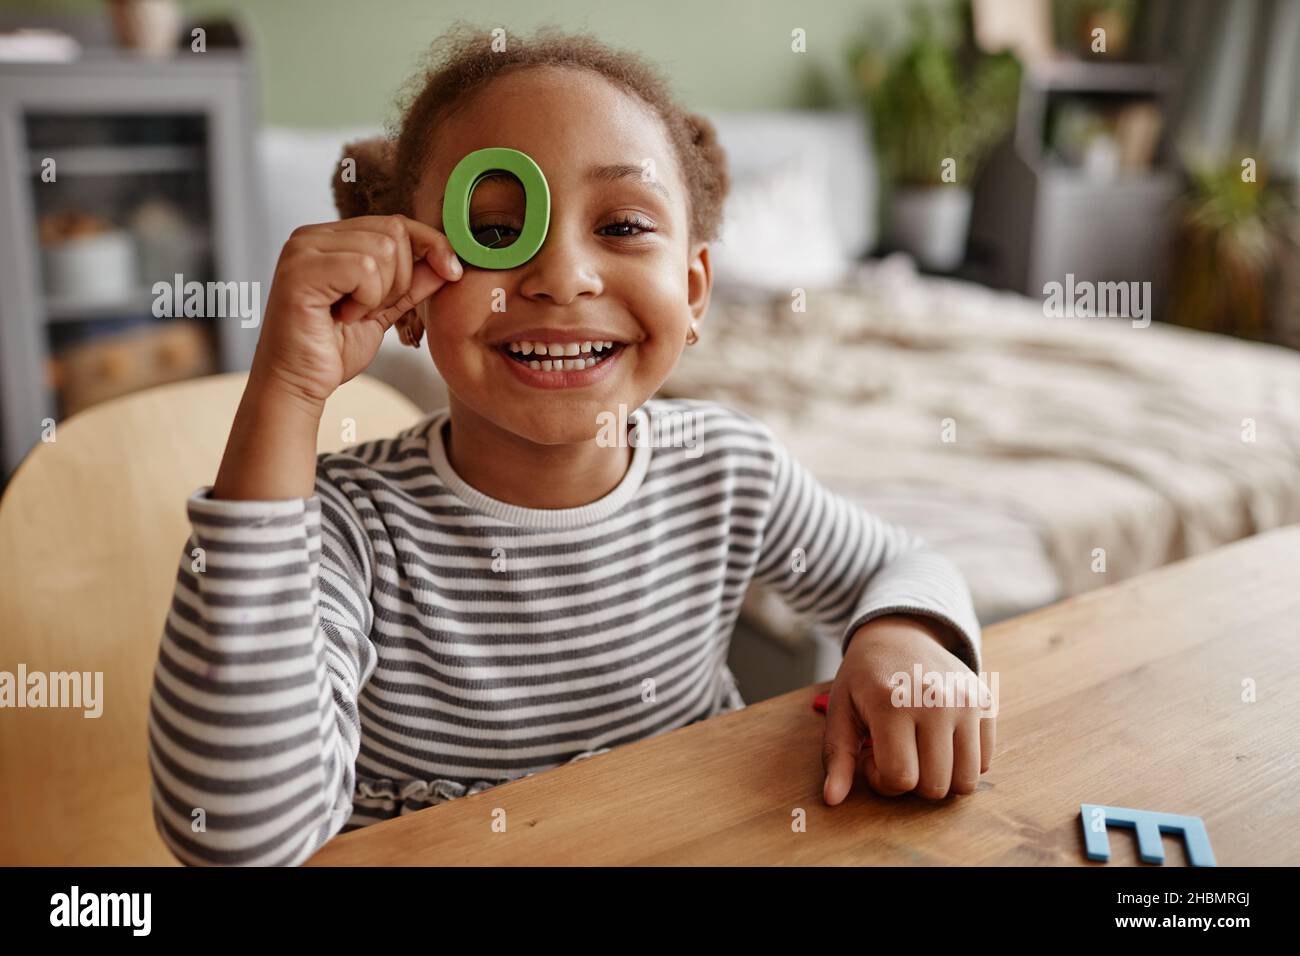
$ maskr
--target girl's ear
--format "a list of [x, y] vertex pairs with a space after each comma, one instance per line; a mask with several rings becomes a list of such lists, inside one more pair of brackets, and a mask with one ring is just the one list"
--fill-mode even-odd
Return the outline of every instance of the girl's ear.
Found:
[[394, 164], [392, 143], [382, 136], [346, 143], [332, 178], [332, 194], [341, 219], [369, 215], [386, 215], [394, 212]]

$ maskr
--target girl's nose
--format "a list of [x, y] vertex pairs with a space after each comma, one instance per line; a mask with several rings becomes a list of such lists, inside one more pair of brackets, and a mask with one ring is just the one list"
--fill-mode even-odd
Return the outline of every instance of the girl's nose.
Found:
[[524, 276], [520, 284], [520, 294], [528, 298], [563, 306], [582, 296], [599, 295], [603, 287], [594, 263], [581, 246], [581, 236], [568, 236], [562, 225], [553, 219], [546, 240], [535, 256], [523, 266]]

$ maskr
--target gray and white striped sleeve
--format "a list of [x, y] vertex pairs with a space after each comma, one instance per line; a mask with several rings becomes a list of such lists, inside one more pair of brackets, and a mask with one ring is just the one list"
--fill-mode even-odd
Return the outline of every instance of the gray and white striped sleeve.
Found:
[[150, 702], [149, 749], [155, 822], [164, 841], [182, 863], [197, 865], [297, 865], [342, 828], [350, 814], [360, 736], [357, 694], [374, 670], [377, 656], [368, 636], [374, 619], [369, 593], [374, 558], [359, 515], [348, 499], [319, 474], [312, 498], [265, 501], [214, 500], [201, 488], [186, 503], [193, 531], [181, 559], [172, 604], [163, 633]]
[[876, 617], [895, 614], [917, 615], [948, 625], [957, 638], [957, 656], [978, 674], [981, 657], [981, 632], [966, 582], [952, 562], [900, 526], [890, 524], [821, 485], [764, 427], [773, 457], [772, 495], [754, 578], [776, 591], [794, 611], [807, 615], [840, 636], [842, 651], [858, 628]]

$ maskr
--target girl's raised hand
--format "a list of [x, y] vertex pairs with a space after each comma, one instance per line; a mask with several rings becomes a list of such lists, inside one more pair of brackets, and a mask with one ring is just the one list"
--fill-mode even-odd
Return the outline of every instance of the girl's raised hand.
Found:
[[282, 388], [297, 397], [321, 406], [338, 387], [369, 367], [388, 329], [415, 306], [463, 274], [463, 268], [445, 235], [432, 227], [403, 215], [359, 217], [299, 227], [291, 235], [281, 252], [269, 296], [265, 320], [253, 364], [253, 373], [265, 387]]

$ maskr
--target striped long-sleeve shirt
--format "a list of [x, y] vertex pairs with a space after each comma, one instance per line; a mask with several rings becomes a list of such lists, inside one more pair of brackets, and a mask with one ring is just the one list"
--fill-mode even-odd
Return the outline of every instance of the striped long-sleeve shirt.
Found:
[[593, 504], [554, 510], [519, 507], [488, 497], [467, 484], [450, 466], [445, 447], [446, 411], [435, 413], [394, 437], [319, 456], [313, 497], [248, 502], [213, 499], [205, 486], [187, 501], [193, 531], [184, 549], [154, 677], [149, 726], [155, 820], [165, 841], [182, 862], [198, 864], [298, 864], [338, 832], [441, 802], [744, 705], [726, 663], [729, 637], [748, 584], [760, 581], [845, 641], [865, 622], [883, 614], [914, 613], [944, 622], [960, 636], [959, 655], [977, 672], [980, 634], [966, 587], [956, 568], [920, 540], [826, 491], [758, 421], [710, 402], [651, 400], [630, 416], [631, 465], [618, 486]]

